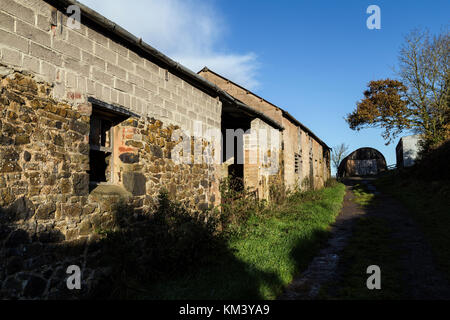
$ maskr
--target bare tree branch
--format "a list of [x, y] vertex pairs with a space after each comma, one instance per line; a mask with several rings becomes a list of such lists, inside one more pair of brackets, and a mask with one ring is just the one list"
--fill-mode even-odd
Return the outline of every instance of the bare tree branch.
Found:
[[344, 143], [339, 144], [341, 145], [336, 146], [332, 149], [332, 153], [331, 157], [332, 163], [334, 167], [336, 170], [337, 171], [339, 166], [341, 162], [348, 154], [349, 146]]

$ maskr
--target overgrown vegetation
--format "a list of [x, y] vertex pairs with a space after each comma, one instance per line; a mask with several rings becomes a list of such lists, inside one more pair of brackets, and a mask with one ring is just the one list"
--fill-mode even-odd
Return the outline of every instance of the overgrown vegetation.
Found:
[[221, 212], [217, 208], [215, 212], [219, 218], [221, 231], [225, 231], [232, 232], [233, 229], [247, 220], [252, 215], [262, 210], [266, 203], [257, 199], [257, 195], [248, 188], [243, 188], [243, 182], [239, 179], [233, 179], [227, 178], [222, 180], [219, 187], [221, 194], [222, 202], [220, 208]]
[[417, 162], [415, 166], [398, 172], [402, 179], [410, 177], [414, 177], [418, 179], [430, 182], [431, 181], [437, 181], [450, 180], [450, 168], [449, 164], [450, 154], [450, 139], [441, 144], [430, 149], [427, 153], [422, 155], [416, 162]]
[[101, 248], [101, 253], [98, 263], [102, 266], [107, 266], [111, 268], [111, 276], [107, 279], [103, 279], [102, 283], [95, 295], [99, 297], [110, 298], [136, 298], [146, 291], [145, 287], [159, 280], [172, 277], [180, 272], [190, 272], [200, 265], [208, 264], [210, 260], [227, 251], [223, 244], [223, 236], [217, 231], [218, 218], [209, 216], [207, 212], [199, 212], [191, 213], [178, 203], [169, 200], [166, 190], [160, 190], [158, 210], [151, 215], [147, 214], [133, 215], [133, 208], [125, 203], [119, 203], [114, 210], [116, 228], [112, 230], [101, 231], [105, 238], [97, 245]]
[[352, 189], [354, 196], [355, 194], [355, 199], [354, 201], [360, 205], [365, 206], [373, 205], [373, 204], [375, 200], [375, 195], [372, 193], [367, 191], [367, 187], [363, 184], [356, 184]]
[[163, 191], [159, 199], [159, 209], [154, 215], [148, 216], [131, 217], [126, 205], [116, 209], [119, 230], [106, 232], [105, 246], [103, 250], [104, 264], [112, 267], [111, 278], [105, 280], [97, 293], [97, 297], [160, 299], [274, 299], [292, 279], [294, 275], [308, 264], [326, 238], [329, 224], [333, 222], [340, 209], [345, 190], [343, 185], [334, 182], [322, 190], [301, 192], [297, 190], [288, 194], [283, 202], [270, 204], [258, 201], [249, 190], [236, 190], [225, 181], [221, 187], [223, 198], [222, 211], [213, 211], [193, 214], [186, 211], [178, 204], [168, 200], [167, 194]]
[[328, 226], [333, 222], [341, 207], [345, 189], [342, 184], [334, 183], [330, 187], [317, 191], [295, 192], [291, 193], [283, 204], [271, 205], [237, 215], [248, 217], [245, 221], [238, 225], [234, 225], [226, 243], [229, 252], [217, 259], [216, 263], [199, 269], [195, 272], [183, 275], [169, 282], [161, 282], [154, 286], [147, 297], [169, 299], [272, 299], [281, 294], [283, 287], [287, 285], [298, 271], [304, 269], [315, 255], [327, 237]]

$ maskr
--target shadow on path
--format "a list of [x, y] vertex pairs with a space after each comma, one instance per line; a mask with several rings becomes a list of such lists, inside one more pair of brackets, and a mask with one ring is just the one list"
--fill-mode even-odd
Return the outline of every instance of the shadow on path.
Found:
[[313, 299], [318, 293], [322, 285], [334, 279], [337, 275], [337, 269], [341, 252], [346, 245], [351, 234], [354, 223], [356, 219], [366, 213], [359, 205], [354, 202], [354, 195], [352, 192], [352, 183], [346, 183], [346, 193], [344, 197], [343, 207], [340, 213], [331, 227], [329, 240], [326, 247], [322, 249], [309, 265], [306, 271], [302, 273], [299, 277], [295, 278], [291, 284], [286, 288], [284, 293], [279, 298], [285, 300]]
[[[347, 245], [352, 236], [356, 221], [361, 217], [372, 217], [383, 220], [391, 229], [388, 234], [394, 245], [394, 251], [399, 253], [394, 258], [401, 270], [401, 279], [397, 279], [401, 285], [407, 299], [450, 299], [450, 287], [444, 276], [439, 272], [434, 262], [431, 249], [422, 233], [411, 218], [402, 204], [385, 194], [378, 192], [373, 184], [374, 178], [349, 178], [344, 181], [347, 188], [342, 210], [332, 226], [331, 233], [328, 243], [313, 260], [305, 271], [288, 286], [280, 299], [296, 300], [315, 299], [319, 293], [321, 288], [330, 283], [339, 283], [340, 278], [345, 269], [351, 261], [343, 261], [342, 252]], [[366, 206], [362, 206], [355, 202], [356, 198], [353, 191], [356, 185], [364, 185], [368, 193], [375, 195]], [[327, 298], [341, 298], [328, 293]]]

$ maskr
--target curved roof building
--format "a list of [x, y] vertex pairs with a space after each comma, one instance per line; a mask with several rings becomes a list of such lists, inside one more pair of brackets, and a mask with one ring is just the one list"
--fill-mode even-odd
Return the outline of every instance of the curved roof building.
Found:
[[387, 166], [385, 158], [382, 153], [373, 148], [365, 147], [364, 148], [360, 148], [354, 151], [341, 161], [338, 170], [337, 177], [361, 176], [374, 175], [387, 170]]

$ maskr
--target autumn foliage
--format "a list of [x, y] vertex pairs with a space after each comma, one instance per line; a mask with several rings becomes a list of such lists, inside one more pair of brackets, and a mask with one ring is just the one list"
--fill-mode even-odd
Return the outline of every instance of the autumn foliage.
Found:
[[412, 127], [411, 118], [412, 111], [408, 108], [407, 103], [404, 98], [406, 87], [399, 81], [389, 79], [372, 81], [368, 84], [368, 89], [364, 93], [364, 99], [357, 103], [357, 108], [347, 116], [347, 121], [351, 129], [358, 130], [367, 127], [381, 127], [386, 129], [383, 134], [384, 138], [389, 139], [394, 138], [397, 133], [404, 129], [409, 129]]
[[357, 103], [355, 110], [346, 116], [346, 120], [351, 129], [357, 130], [368, 127], [378, 127], [384, 129], [383, 135], [388, 144], [402, 132], [406, 130], [410, 130], [423, 135], [422, 150], [426, 152], [438, 146], [450, 138], [450, 71], [449, 67], [450, 47], [450, 33], [446, 29], [440, 34], [433, 37], [426, 31], [415, 30], [406, 37], [399, 54], [399, 64], [397, 72], [399, 80], [385, 79], [368, 82], [368, 88], [364, 93], [364, 98]]

